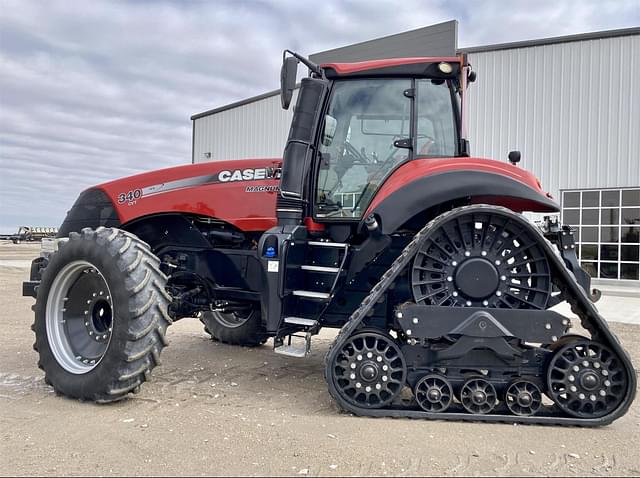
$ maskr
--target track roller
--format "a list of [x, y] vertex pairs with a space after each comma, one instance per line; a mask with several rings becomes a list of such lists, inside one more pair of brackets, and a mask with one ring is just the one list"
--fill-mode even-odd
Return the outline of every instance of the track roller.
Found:
[[416, 385], [414, 389], [414, 395], [417, 402], [421, 408], [428, 412], [438, 413], [446, 411], [452, 402], [453, 398], [453, 390], [449, 381], [443, 376], [436, 374], [429, 374], [422, 378]]
[[469, 413], [476, 414], [486, 414], [491, 412], [495, 407], [497, 403], [497, 394], [493, 385], [485, 379], [480, 377], [473, 377], [464, 382], [460, 390], [460, 400], [463, 406]]
[[539, 387], [534, 383], [527, 380], [518, 380], [511, 383], [505, 394], [505, 401], [508, 408], [514, 415], [525, 416], [534, 415], [540, 408], [542, 404], [542, 394]]

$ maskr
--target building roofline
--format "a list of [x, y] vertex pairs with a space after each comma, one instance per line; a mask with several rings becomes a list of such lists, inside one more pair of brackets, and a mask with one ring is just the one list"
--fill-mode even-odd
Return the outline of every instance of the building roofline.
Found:
[[[311, 61], [316, 61], [315, 58], [338, 53], [356, 48], [374, 44], [383, 41], [389, 41], [422, 32], [432, 32], [432, 34], [436, 34], [435, 30], [446, 28], [452, 26], [455, 31], [456, 43], [457, 41], [457, 37], [458, 21], [454, 19], [445, 21], [435, 24], [406, 31], [387, 35], [380, 37], [367, 40], [315, 53], [308, 56]], [[457, 45], [454, 45], [454, 50], [457, 50]]]
[[624, 36], [640, 35], [640, 27], [632, 27], [628, 28], [584, 33], [539, 39], [488, 45], [472, 47], [459, 48], [460, 53], [474, 53], [501, 50], [523, 48], [563, 43], [609, 38]]
[[207, 116], [211, 115], [242, 106], [264, 99], [270, 97], [275, 96], [280, 94], [280, 90], [278, 89], [255, 96], [242, 100], [199, 113], [193, 115], [190, 119], [195, 120]]
[[[554, 44], [610, 38], [624, 36], [640, 35], [640, 27], [631, 27], [622, 29], [608, 30], [539, 39], [472, 47], [458, 48], [458, 53], [476, 53], [512, 49], [540, 46]], [[271, 91], [249, 98], [225, 105], [193, 115], [190, 119], [194, 120], [250, 104], [257, 101], [278, 95], [280, 91], [279, 89]]]

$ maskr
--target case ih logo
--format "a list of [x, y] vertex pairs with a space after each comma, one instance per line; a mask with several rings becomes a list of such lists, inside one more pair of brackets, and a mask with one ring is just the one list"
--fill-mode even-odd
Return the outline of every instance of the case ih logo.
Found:
[[[121, 204], [134, 205], [136, 199], [152, 196], [180, 189], [195, 187], [210, 184], [244, 181], [256, 181], [270, 179], [279, 179], [281, 175], [281, 168], [271, 167], [264, 168], [229, 170], [225, 170], [213, 174], [184, 178], [152, 185], [132, 191], [128, 191], [118, 194], [118, 202]], [[279, 190], [279, 186], [275, 185], [261, 185], [253, 187], [247, 187], [246, 192], [270, 192]]]
[[261, 180], [269, 178], [277, 179], [279, 176], [273, 168], [258, 168], [254, 169], [235, 170], [231, 171], [227, 170], [221, 171], [218, 175], [218, 180], [222, 182], [246, 181]]

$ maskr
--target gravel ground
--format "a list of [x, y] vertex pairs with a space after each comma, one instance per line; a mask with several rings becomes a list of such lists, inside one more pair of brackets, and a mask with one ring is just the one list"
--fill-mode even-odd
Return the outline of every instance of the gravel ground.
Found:
[[[273, 475], [320, 476], [367, 475], [613, 475], [640, 476], [640, 401], [636, 401], [628, 414], [608, 427], [592, 429], [391, 419], [356, 418], [340, 412], [329, 398], [322, 375], [322, 360], [334, 334], [323, 332], [313, 344], [313, 353], [306, 359], [292, 359], [273, 354], [270, 344], [254, 349], [227, 346], [210, 341], [197, 321], [184, 320], [169, 328], [170, 346], [163, 352], [163, 364], [154, 371], [152, 381], [143, 386], [141, 392], [124, 401], [102, 406], [58, 397], [43, 381], [32, 346], [32, 299], [21, 297], [21, 281], [28, 277], [27, 262], [38, 253], [35, 245], [0, 244], [0, 300], [4, 332], [0, 337], [0, 475]], [[610, 324], [631, 353], [636, 364], [640, 364], [640, 326], [614, 323]]]

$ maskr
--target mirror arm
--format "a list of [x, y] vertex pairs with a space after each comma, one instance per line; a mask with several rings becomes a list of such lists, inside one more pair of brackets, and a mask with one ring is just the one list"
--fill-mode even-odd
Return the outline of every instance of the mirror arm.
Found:
[[318, 65], [312, 62], [308, 59], [290, 50], [285, 49], [283, 53], [283, 61], [287, 53], [294, 57], [306, 66], [314, 73], [320, 77], [324, 79], [324, 72], [322, 68]]

